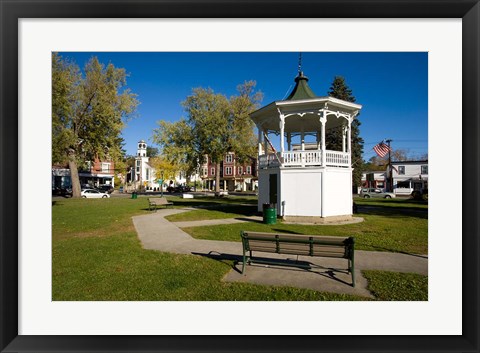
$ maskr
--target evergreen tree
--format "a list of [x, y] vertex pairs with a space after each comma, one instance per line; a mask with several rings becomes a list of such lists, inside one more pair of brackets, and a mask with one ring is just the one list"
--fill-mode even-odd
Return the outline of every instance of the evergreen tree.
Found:
[[[357, 115], [356, 119], [354, 119], [351, 125], [351, 140], [352, 152], [351, 156], [352, 160], [352, 165], [354, 169], [353, 174], [353, 186], [356, 187], [361, 186], [361, 180], [363, 168], [363, 150], [364, 140], [360, 136], [360, 130], [359, 128], [361, 124]], [[333, 81], [328, 94], [329, 96], [353, 103], [356, 101], [351, 89], [347, 85], [344, 78], [340, 76], [336, 76]], [[342, 132], [341, 127], [329, 130], [329, 131], [326, 137], [326, 148], [333, 150], [342, 150]]]

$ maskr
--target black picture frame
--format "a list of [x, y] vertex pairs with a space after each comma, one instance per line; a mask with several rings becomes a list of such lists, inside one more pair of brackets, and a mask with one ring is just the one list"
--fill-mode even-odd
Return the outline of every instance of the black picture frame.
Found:
[[[0, 0], [2, 36], [0, 46], [1, 83], [0, 120], [0, 219], [1, 234], [0, 243], [0, 348], [2, 352], [219, 352], [422, 352], [479, 352], [479, 268], [478, 213], [479, 187], [478, 170], [479, 147], [480, 49], [480, 6], [478, 0], [299, 0], [198, 0], [107, 1], [37, 0], [26, 1]], [[462, 18], [462, 86], [463, 92], [462, 133], [462, 210], [462, 269], [463, 290], [462, 295], [462, 335], [454, 336], [226, 336], [18, 336], [18, 221], [17, 156], [9, 152], [18, 142], [18, 19], [23, 18], [206, 18], [216, 18]], [[231, 324], [248, 324], [248, 318], [232, 318]], [[458, 180], [452, 192], [459, 191]], [[460, 234], [450, 234], [454, 238]]]

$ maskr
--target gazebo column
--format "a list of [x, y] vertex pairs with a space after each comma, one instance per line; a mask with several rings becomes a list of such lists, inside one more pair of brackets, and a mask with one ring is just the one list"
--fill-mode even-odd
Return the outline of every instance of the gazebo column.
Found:
[[305, 133], [303, 129], [303, 128], [302, 126], [301, 137], [301, 151], [305, 151]]
[[285, 118], [284, 116], [279, 110], [280, 118], [279, 126], [280, 130], [280, 148], [282, 156], [283, 158], [284, 146], [284, 136]]
[[346, 139], [347, 127], [344, 123], [342, 126], [342, 152], [346, 153]]
[[258, 154], [259, 156], [263, 155], [262, 142], [263, 135], [262, 134], [262, 128], [259, 126], [257, 126], [258, 132]]
[[351, 152], [352, 154], [351, 145], [351, 119], [349, 116], [348, 123], [347, 134], [348, 134], [347, 138], [348, 144], [348, 163], [351, 168], [352, 162]]
[[[322, 167], [326, 167], [326, 141], [325, 137], [326, 123], [327, 120], [326, 115], [326, 111], [322, 110], [320, 115], [321, 129], [321, 148], [322, 152], [321, 156], [322, 160]], [[324, 173], [321, 178], [321, 217], [325, 217], [325, 211], [326, 207], [325, 202], [326, 202], [325, 193], [325, 173]]]
[[326, 142], [325, 135], [325, 128], [327, 119], [326, 118], [326, 114], [325, 110], [322, 110], [322, 113], [320, 118], [321, 126], [321, 140], [322, 160], [322, 166], [325, 167], [326, 165], [326, 145], [325, 140]]

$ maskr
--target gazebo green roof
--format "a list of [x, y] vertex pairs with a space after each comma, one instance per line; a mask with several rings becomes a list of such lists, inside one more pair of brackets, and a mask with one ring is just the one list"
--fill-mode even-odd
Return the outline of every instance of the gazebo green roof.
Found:
[[300, 100], [304, 99], [315, 98], [317, 97], [313, 91], [311, 89], [308, 84], [308, 77], [304, 76], [303, 72], [299, 72], [298, 76], [295, 78], [296, 86], [295, 86], [290, 94], [285, 100]]

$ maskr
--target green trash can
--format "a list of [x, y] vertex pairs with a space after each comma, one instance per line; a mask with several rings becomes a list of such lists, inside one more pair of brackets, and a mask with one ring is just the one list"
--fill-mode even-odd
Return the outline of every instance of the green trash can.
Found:
[[132, 192], [131, 199], [137, 199], [137, 192]]
[[263, 223], [268, 224], [276, 224], [277, 215], [276, 210], [276, 208], [274, 204], [265, 203], [264, 205], [263, 203]]

